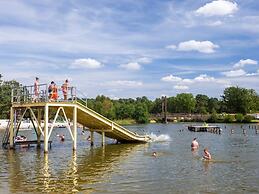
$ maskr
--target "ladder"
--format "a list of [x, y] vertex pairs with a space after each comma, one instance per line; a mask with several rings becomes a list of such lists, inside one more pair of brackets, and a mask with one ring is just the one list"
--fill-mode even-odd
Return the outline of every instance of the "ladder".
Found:
[[10, 131], [9, 131], [11, 123], [9, 119], [4, 135], [3, 134], [2, 145], [3, 148], [7, 148], [7, 146], [9, 143], [9, 141]]

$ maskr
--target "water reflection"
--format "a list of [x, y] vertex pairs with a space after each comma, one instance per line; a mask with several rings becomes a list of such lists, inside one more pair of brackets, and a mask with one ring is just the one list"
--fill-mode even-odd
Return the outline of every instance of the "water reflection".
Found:
[[210, 169], [211, 162], [209, 161], [207, 161], [203, 160], [203, 164], [204, 170], [207, 174]]
[[68, 158], [64, 156], [61, 161], [56, 162], [55, 160], [54, 153], [44, 154], [40, 151], [33, 150], [22, 153], [18, 150], [10, 150], [6, 152], [9, 166], [8, 168], [10, 192], [24, 192], [43, 193], [54, 192], [71, 193], [82, 191], [89, 193], [95, 191], [91, 184], [108, 181], [111, 174], [116, 171], [119, 164], [123, 161], [130, 157], [130, 155], [138, 149], [143, 147], [143, 145], [129, 145], [108, 145], [104, 147], [94, 148], [85, 150], [85, 153], [79, 155], [75, 152], [72, 152], [71, 157]]
[[[20, 187], [24, 184], [22, 184], [22, 180], [25, 178], [23, 174], [19, 173], [20, 171], [20, 160], [15, 157], [15, 151], [13, 150], [9, 150], [9, 151], [5, 153], [7, 154], [6, 156], [9, 166], [8, 165], [9, 175], [9, 179], [8, 177], [10, 189], [11, 192], [15, 192], [16, 191], [16, 187]], [[14, 180], [16, 181], [13, 181]]]
[[44, 166], [42, 170], [42, 174], [44, 178], [43, 179], [43, 187], [44, 185], [43, 191], [45, 192], [49, 192], [50, 190], [50, 179], [51, 175], [49, 169], [49, 167], [48, 154], [44, 154]]

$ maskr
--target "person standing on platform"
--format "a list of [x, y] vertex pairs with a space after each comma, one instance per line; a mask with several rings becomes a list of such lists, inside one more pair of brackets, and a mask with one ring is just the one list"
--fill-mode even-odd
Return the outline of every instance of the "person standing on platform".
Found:
[[68, 88], [68, 80], [67, 78], [61, 87], [63, 93], [64, 99], [65, 102], [67, 100]]
[[34, 102], [38, 102], [39, 100], [39, 78], [37, 77], [35, 78], [34, 87]]
[[52, 95], [52, 99], [55, 101], [57, 101], [58, 97], [58, 88], [54, 82], [53, 92]]
[[50, 101], [54, 100], [53, 99], [52, 100], [54, 88], [54, 81], [51, 81], [51, 83], [48, 88], [49, 98]]

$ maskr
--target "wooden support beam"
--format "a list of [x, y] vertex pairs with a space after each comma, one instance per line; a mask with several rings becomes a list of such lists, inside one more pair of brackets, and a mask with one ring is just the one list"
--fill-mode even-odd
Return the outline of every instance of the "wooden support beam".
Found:
[[73, 113], [73, 135], [74, 139], [73, 144], [73, 150], [76, 150], [77, 146], [77, 108], [78, 107], [74, 106]]
[[48, 105], [45, 105], [44, 112], [44, 152], [47, 153], [48, 151], [48, 119], [49, 121], [48, 114], [49, 109]]
[[91, 134], [90, 136], [91, 138], [91, 146], [95, 145], [94, 144], [94, 131], [91, 131], [90, 135]]
[[102, 146], [105, 146], [105, 132], [103, 130], [102, 135]]
[[40, 127], [41, 123], [41, 109], [38, 109], [38, 113], [37, 118], [38, 122], [37, 133], [37, 147], [40, 148], [41, 144], [41, 125]]
[[9, 139], [10, 145], [10, 149], [13, 149], [14, 147], [14, 112], [13, 107], [11, 107], [10, 112], [10, 122], [9, 135], [10, 133]]

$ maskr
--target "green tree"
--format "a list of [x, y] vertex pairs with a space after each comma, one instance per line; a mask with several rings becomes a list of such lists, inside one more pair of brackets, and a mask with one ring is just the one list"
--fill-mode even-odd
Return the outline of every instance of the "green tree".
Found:
[[242, 123], [244, 119], [244, 115], [240, 113], [238, 113], [237, 115], [236, 113], [235, 119], [236, 117], [236, 121], [239, 123]]
[[215, 123], [219, 121], [219, 118], [217, 113], [214, 109], [211, 114], [209, 120], [208, 118], [208, 122], [213, 123]]
[[114, 119], [115, 117], [115, 109], [113, 105], [113, 103], [110, 98], [106, 97], [102, 95], [101, 96], [97, 96], [95, 101], [94, 110], [106, 117], [110, 119]]
[[135, 119], [137, 123], [147, 123], [149, 118], [149, 116], [148, 109], [146, 105], [141, 103], [137, 103], [135, 106], [135, 108], [134, 119]]
[[243, 122], [246, 123], [250, 123], [252, 121], [253, 117], [250, 115], [245, 115], [244, 118]]
[[230, 123], [234, 122], [235, 118], [234, 115], [227, 114], [226, 116], [225, 114], [224, 121], [224, 122], [229, 123]]
[[205, 95], [199, 94], [198, 95], [197, 94], [195, 98], [196, 102], [195, 111], [197, 113], [205, 114], [207, 113], [208, 105], [209, 97]]
[[213, 111], [219, 112], [220, 108], [220, 101], [216, 98], [209, 98], [208, 103], [208, 111], [211, 113], [215, 112]]
[[162, 111], [162, 107], [161, 109], [162, 105], [162, 101], [161, 98], [156, 98], [154, 102], [153, 103], [152, 107], [150, 111], [150, 113], [155, 114], [163, 112]]
[[192, 94], [188, 93], [180, 93], [182, 94], [177, 94], [177, 96], [175, 98], [175, 108], [176, 112], [181, 113], [192, 113], [194, 111], [195, 107], [195, 99]]
[[223, 101], [226, 106], [227, 110], [227, 112], [232, 113], [240, 113], [245, 114], [250, 112], [256, 109], [256, 103], [257, 105], [256, 98], [257, 100], [257, 95], [255, 91], [251, 89], [248, 89], [236, 87], [229, 87], [224, 90]]
[[122, 119], [133, 118], [135, 110], [134, 104], [132, 103], [115, 103], [115, 109], [116, 115], [116, 119]]
[[176, 111], [176, 105], [177, 101], [176, 103], [176, 97], [170, 97], [167, 99], [167, 103], [168, 107], [167, 105], [167, 111], [171, 113], [175, 113]]
[[7, 119], [9, 118], [11, 103], [11, 94], [12, 88], [19, 87], [20, 83], [14, 80], [8, 81], [6, 81], [0, 80], [0, 118], [3, 119]]

